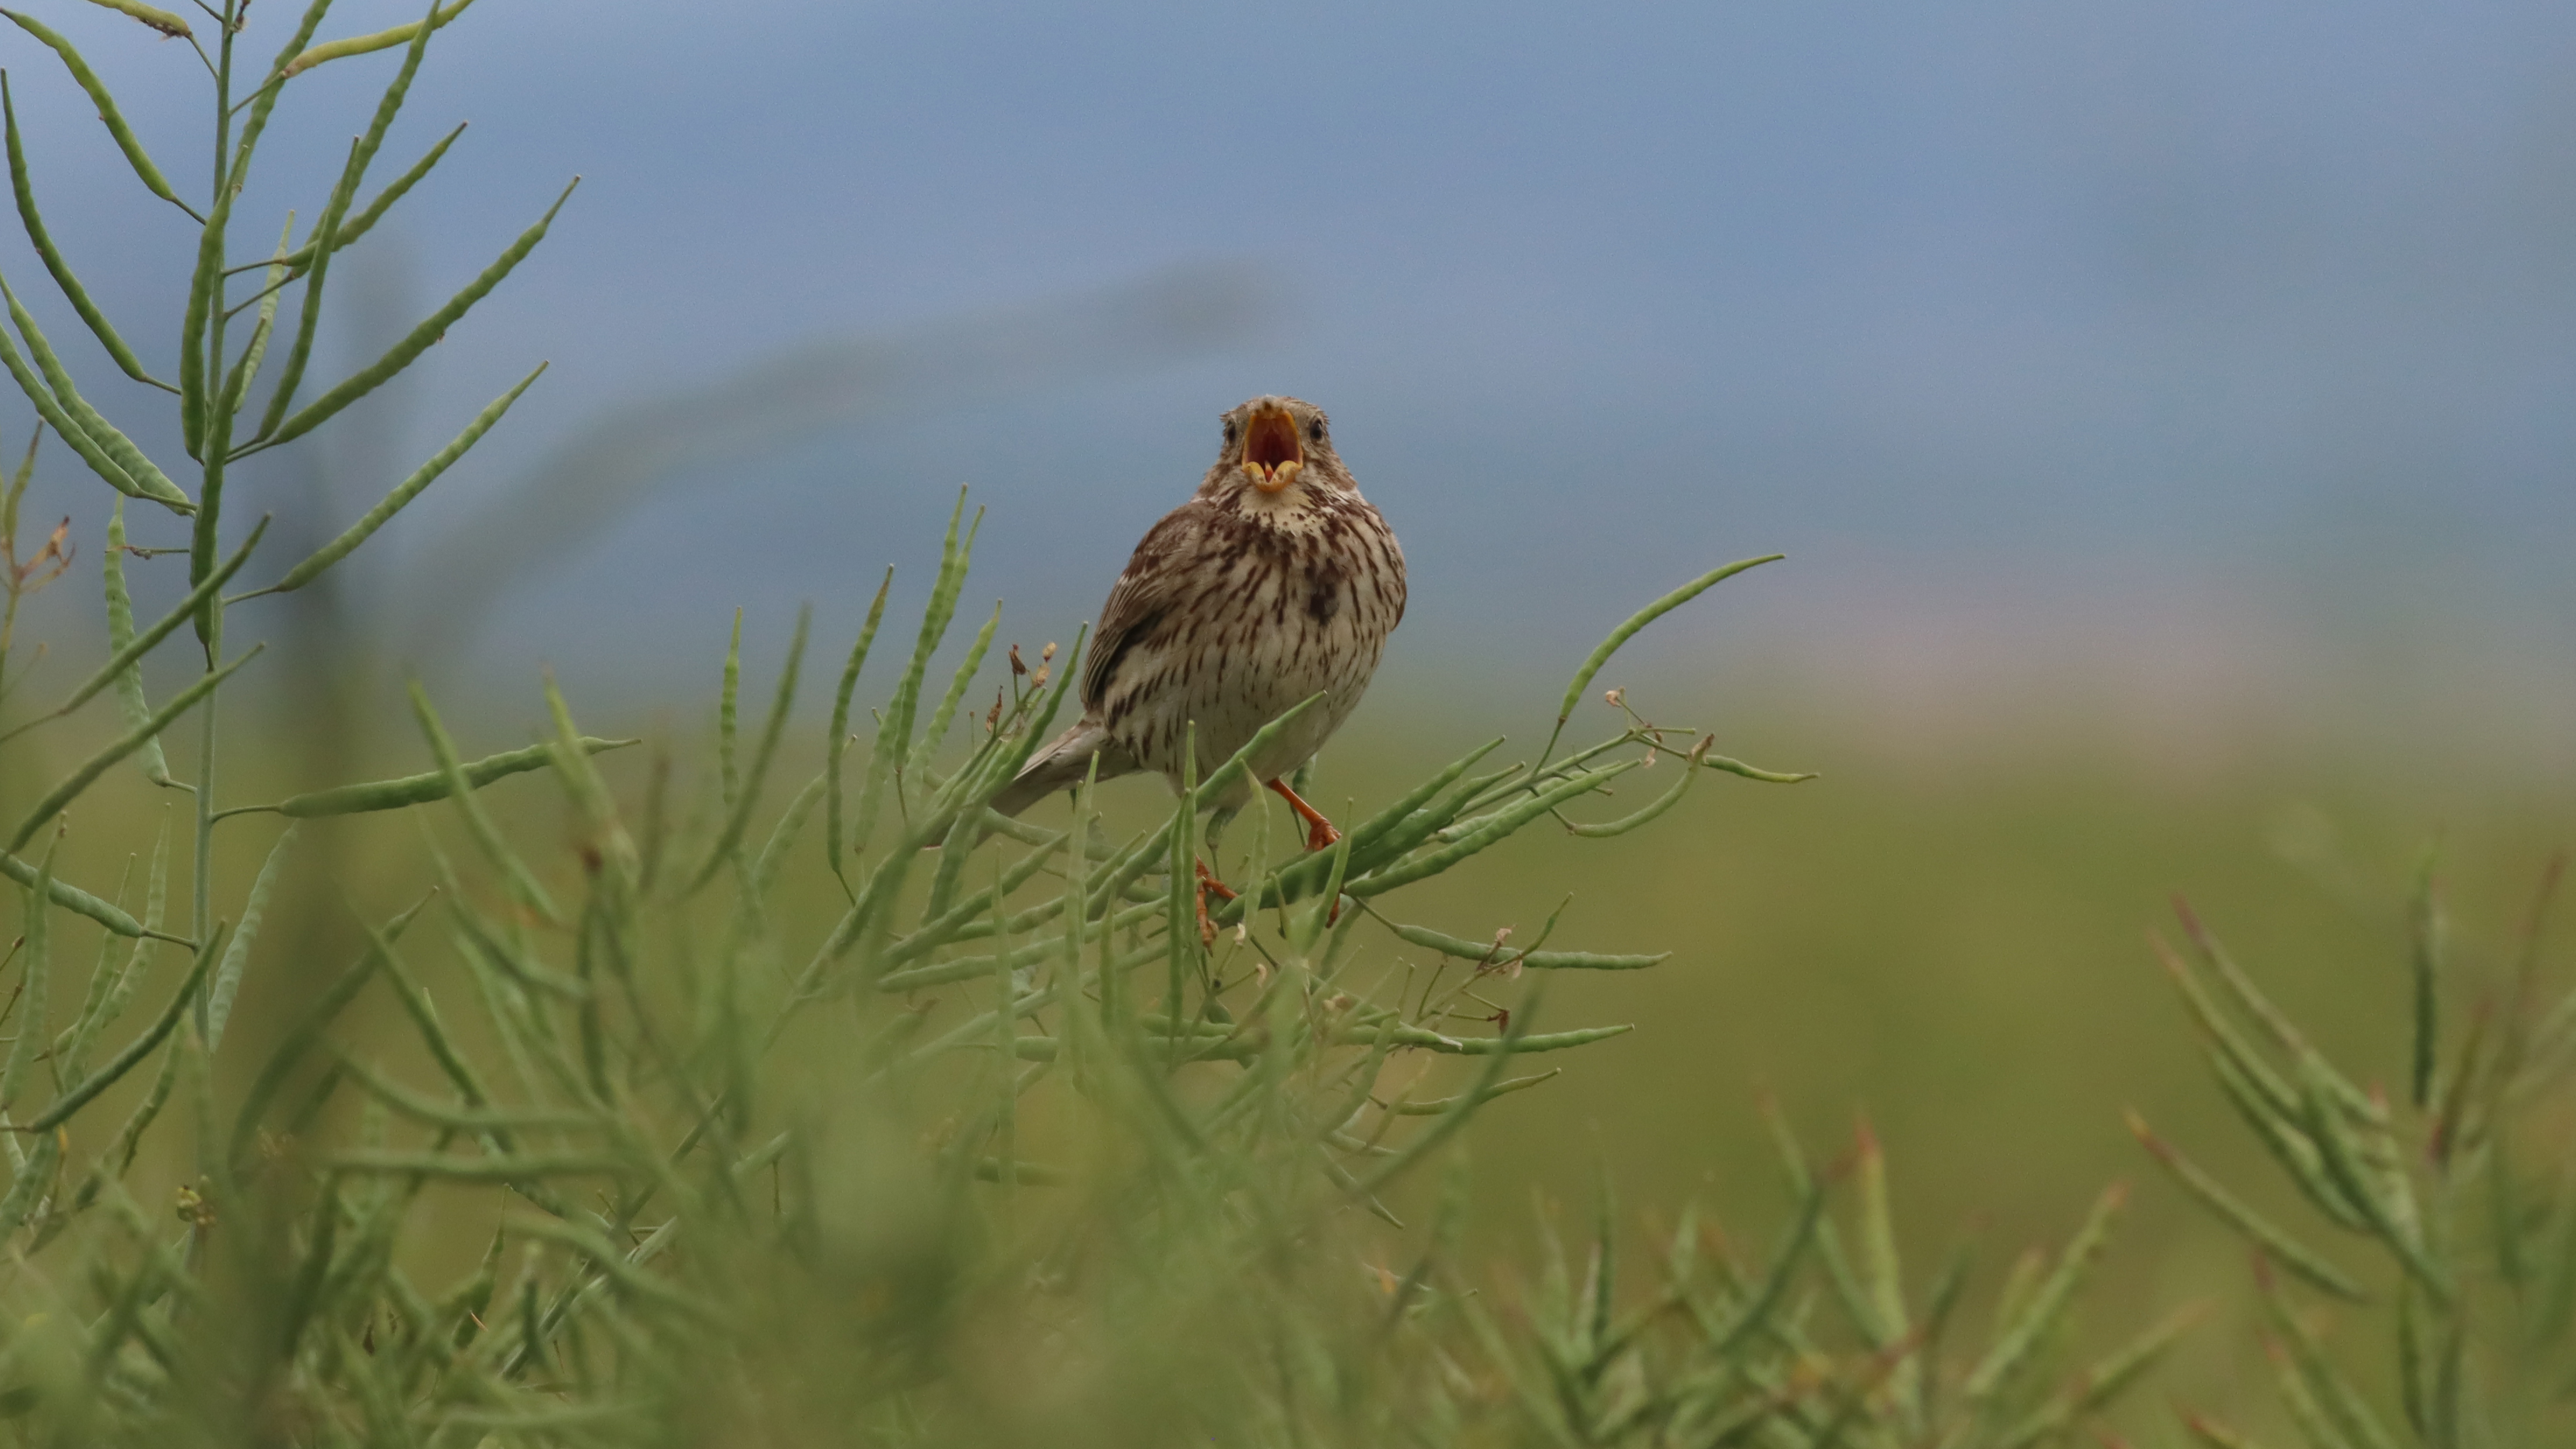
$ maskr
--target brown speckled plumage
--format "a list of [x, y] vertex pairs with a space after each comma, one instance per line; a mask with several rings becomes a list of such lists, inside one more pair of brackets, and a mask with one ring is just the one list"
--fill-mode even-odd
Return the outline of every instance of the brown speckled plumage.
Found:
[[1245, 804], [1254, 785], [1281, 780], [1311, 757], [1355, 708], [1406, 605], [1404, 563], [1396, 538], [1337, 457], [1322, 410], [1294, 398], [1261, 396], [1226, 413], [1220, 455], [1193, 497], [1147, 531], [1110, 593], [1078, 684], [1084, 718], [1037, 753], [993, 805], [1013, 815], [1047, 794], [1079, 784], [1097, 753], [1100, 779], [1146, 769], [1180, 785], [1183, 743], [1193, 722], [1201, 773], [1228, 759], [1269, 721], [1319, 690], [1328, 696], [1306, 711], [1213, 807], [1229, 812]]

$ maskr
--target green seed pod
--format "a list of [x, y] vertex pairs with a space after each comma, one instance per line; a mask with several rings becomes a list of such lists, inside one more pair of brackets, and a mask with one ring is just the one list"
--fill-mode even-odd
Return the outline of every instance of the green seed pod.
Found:
[[[298, 819], [396, 809], [446, 798], [450, 794], [448, 778], [440, 771], [340, 787], [293, 796], [267, 809]], [[550, 763], [549, 747], [537, 744], [465, 764], [461, 770], [471, 786], [477, 789], [510, 775], [540, 768]], [[608, 740], [584, 736], [578, 742], [587, 753], [594, 754], [639, 743], [635, 740]]]

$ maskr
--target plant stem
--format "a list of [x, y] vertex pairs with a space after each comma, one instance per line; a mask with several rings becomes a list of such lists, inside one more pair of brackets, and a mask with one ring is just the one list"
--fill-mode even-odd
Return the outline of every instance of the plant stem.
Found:
[[[209, 696], [201, 711], [193, 870], [192, 937], [206, 941], [212, 926], [212, 841], [215, 818], [218, 700]], [[191, 584], [199, 583], [214, 569], [226, 454], [229, 450], [232, 414], [219, 386], [209, 386], [203, 485], [191, 552]], [[230, 88], [240, 0], [225, 0], [216, 82], [216, 140], [213, 189], [208, 213], [210, 229], [228, 226], [229, 210], [221, 201], [232, 181]], [[222, 307], [224, 282], [219, 259], [205, 338], [207, 379], [222, 379], [227, 317]], [[208, 671], [218, 668], [221, 662], [223, 606], [220, 596], [206, 602], [199, 627]], [[192, 1007], [202, 1034], [209, 1026], [210, 1000], [201, 992]], [[220, 250], [223, 239], [219, 231], [212, 241]]]

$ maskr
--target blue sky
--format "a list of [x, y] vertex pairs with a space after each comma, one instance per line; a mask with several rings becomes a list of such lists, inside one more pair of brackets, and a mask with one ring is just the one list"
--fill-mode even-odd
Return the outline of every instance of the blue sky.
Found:
[[[2434, 608], [2564, 638], [2576, 415], [2576, 10], [2539, 3], [1795, 3], [1619, 6], [483, 3], [441, 35], [389, 155], [397, 166], [460, 118], [468, 135], [348, 272], [336, 359], [466, 279], [578, 172], [585, 181], [547, 245], [347, 438], [279, 462], [277, 488], [320, 474], [332, 520], [349, 515], [541, 357], [555, 365], [524, 405], [383, 544], [419, 569], [403, 608], [437, 597], [436, 541], [483, 520], [559, 445], [610, 409], [698, 390], [795, 346], [865, 337], [930, 348], [962, 319], [1006, 317], [1189, 268], [1240, 280], [1244, 314], [1195, 347], [1064, 346], [1022, 375], [898, 386], [864, 415], [692, 460], [540, 579], [495, 590], [477, 657], [511, 669], [540, 658], [703, 658], [737, 603], [774, 618], [802, 597], [851, 615], [888, 559], [918, 564], [958, 482], [991, 506], [980, 586], [1038, 620], [1086, 617], [1133, 540], [1205, 467], [1218, 411], [1257, 391], [1294, 391], [1332, 410], [1344, 453], [1413, 556], [1419, 632], [1452, 641], [1573, 638], [1710, 562], [1782, 548], [1806, 571], [1762, 580], [1783, 625], [1872, 579], [1871, 599], [2024, 579], [2037, 606], [2116, 577], [2258, 595], [2289, 614], [2377, 623]], [[133, 186], [50, 55], [0, 33], [49, 216], [120, 318], [173, 318], [188, 237]], [[187, 177], [205, 91], [192, 56], [93, 6], [34, 3], [82, 42], [173, 176]], [[306, 213], [393, 62], [389, 54], [322, 67], [285, 110], [243, 214]], [[418, 7], [344, 0], [324, 34], [376, 30]], [[261, 0], [246, 44], [263, 57], [292, 20], [288, 0]], [[109, 412], [152, 402], [90, 367]], [[22, 244], [0, 253], [11, 277], [37, 280]], [[129, 319], [149, 355], [175, 342]]]

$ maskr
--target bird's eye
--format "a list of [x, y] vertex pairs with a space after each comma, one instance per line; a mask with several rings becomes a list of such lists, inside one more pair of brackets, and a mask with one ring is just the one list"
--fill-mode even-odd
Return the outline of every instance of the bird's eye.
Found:
[[1224, 423], [1223, 432], [1224, 441], [1230, 445], [1237, 438], [1237, 425], [1231, 421]]
[[1316, 421], [1309, 424], [1308, 430], [1311, 441], [1319, 444], [1323, 441], [1325, 431], [1324, 424], [1320, 421]]

